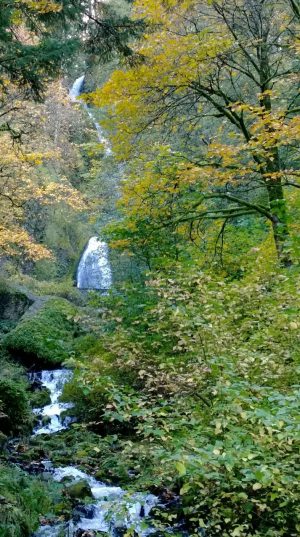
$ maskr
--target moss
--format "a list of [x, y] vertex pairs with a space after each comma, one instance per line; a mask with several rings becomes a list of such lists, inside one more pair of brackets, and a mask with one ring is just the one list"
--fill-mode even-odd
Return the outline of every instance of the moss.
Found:
[[46, 388], [41, 388], [43, 389], [37, 389], [33, 392], [30, 395], [30, 400], [32, 408], [40, 408], [45, 406], [51, 403], [50, 391]]
[[53, 298], [44, 303], [40, 309], [32, 315], [28, 315], [8, 334], [3, 338], [3, 343], [6, 349], [17, 359], [28, 365], [37, 367], [58, 365], [68, 358], [72, 349], [72, 342], [76, 330], [76, 326], [73, 319], [76, 313], [76, 308], [65, 299], [57, 298]]
[[83, 499], [87, 497], [93, 498], [92, 497], [92, 492], [90, 487], [87, 481], [85, 480], [81, 480], [66, 486], [65, 488], [65, 492], [66, 496], [71, 498], [74, 499]]
[[0, 321], [3, 323], [5, 320], [9, 325], [9, 322], [18, 321], [31, 304], [32, 302], [25, 293], [20, 292], [12, 287], [10, 287], [4, 282], [0, 279]]

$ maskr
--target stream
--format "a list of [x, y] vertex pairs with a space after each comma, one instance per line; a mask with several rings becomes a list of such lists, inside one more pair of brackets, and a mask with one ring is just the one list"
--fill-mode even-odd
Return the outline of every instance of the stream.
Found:
[[[50, 525], [44, 524], [34, 533], [33, 537], [94, 537], [99, 532], [103, 532], [114, 537], [122, 537], [126, 531], [130, 529], [134, 535], [144, 537], [156, 531], [149, 521], [149, 515], [153, 507], [159, 504], [159, 500], [156, 496], [139, 492], [130, 494], [118, 486], [111, 486], [99, 481], [90, 475], [73, 465], [59, 467], [55, 467], [51, 461], [43, 460], [42, 465], [46, 472], [51, 475], [53, 480], [62, 483], [67, 482], [72, 484], [80, 481], [87, 483], [90, 488], [92, 496], [90, 503], [80, 502], [73, 510], [73, 515], [70, 521]], [[30, 381], [37, 386], [47, 388], [50, 394], [50, 403], [42, 407], [33, 410], [39, 421], [33, 431], [33, 437], [40, 435], [52, 435], [69, 427], [74, 419], [68, 416], [66, 411], [73, 407], [71, 403], [64, 403], [60, 401], [64, 386], [72, 377], [72, 371], [65, 368], [53, 370], [46, 370], [30, 374]], [[94, 289], [106, 292], [112, 285], [112, 275], [107, 244], [94, 235], [88, 242], [79, 262], [77, 273], [77, 288], [82, 289]], [[85, 74], [76, 79], [69, 93], [70, 102], [81, 104], [84, 108], [92, 121], [97, 132], [98, 139], [104, 148], [104, 158], [112, 154], [109, 142], [105, 137], [102, 129], [89, 106], [79, 99], [84, 86]]]
[[[136, 493], [130, 495], [120, 487], [108, 485], [97, 480], [92, 476], [72, 465], [60, 467], [54, 467], [50, 460], [42, 461], [48, 473], [52, 475], [53, 480], [60, 482], [69, 481], [73, 483], [80, 481], [86, 481], [90, 487], [94, 501], [88, 504], [80, 504], [76, 509], [76, 515], [70, 521], [53, 525], [43, 525], [35, 532], [33, 537], [93, 537], [95, 531], [105, 532], [109, 535], [116, 537], [123, 534], [129, 528], [135, 531], [135, 535], [145, 536], [156, 530], [146, 525], [144, 520], [150, 513], [152, 508], [159, 503], [158, 498], [152, 494]], [[72, 377], [72, 371], [67, 369], [45, 370], [30, 375], [30, 380], [49, 390], [51, 399], [51, 403], [40, 408], [34, 409], [34, 413], [39, 417], [39, 422], [33, 432], [33, 436], [44, 434], [51, 435], [69, 427], [71, 419], [65, 416], [65, 411], [71, 408], [72, 404], [59, 402], [64, 386]]]

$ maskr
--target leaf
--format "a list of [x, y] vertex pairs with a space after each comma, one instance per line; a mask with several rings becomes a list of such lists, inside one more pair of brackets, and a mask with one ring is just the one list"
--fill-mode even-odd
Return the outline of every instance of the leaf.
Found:
[[184, 463], [180, 461], [179, 461], [177, 462], [176, 462], [175, 466], [180, 476], [182, 476], [186, 475], [186, 467]]
[[258, 490], [262, 488], [262, 484], [257, 482], [255, 483], [254, 483], [252, 487], [254, 491]]
[[180, 491], [180, 495], [184, 495], [185, 494], [191, 489], [191, 485], [189, 483], [185, 483], [181, 488]]

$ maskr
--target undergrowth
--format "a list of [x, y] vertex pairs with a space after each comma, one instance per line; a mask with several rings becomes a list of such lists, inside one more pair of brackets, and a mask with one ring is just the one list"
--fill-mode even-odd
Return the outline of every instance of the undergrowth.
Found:
[[299, 387], [296, 382], [300, 356], [299, 336], [300, 282], [298, 269], [253, 272], [242, 279], [230, 281], [206, 274], [195, 268], [188, 270], [180, 266], [167, 274], [152, 273], [145, 286], [130, 286], [101, 299], [94, 295], [93, 304], [99, 308], [98, 332], [93, 335], [78, 339], [77, 353], [81, 355], [73, 382], [66, 389], [65, 398], [74, 400], [79, 415], [90, 429], [114, 439], [115, 450], [104, 456], [103, 448], [98, 454], [102, 464], [129, 473], [136, 487], [161, 490], [167, 487], [180, 495], [183, 511], [192, 534], [204, 530], [207, 537], [282, 537], [296, 537], [299, 532], [299, 496], [297, 488], [297, 433]]

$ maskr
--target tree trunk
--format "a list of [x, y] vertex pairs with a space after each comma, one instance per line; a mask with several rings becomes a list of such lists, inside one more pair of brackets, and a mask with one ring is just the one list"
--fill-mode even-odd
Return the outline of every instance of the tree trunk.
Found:
[[289, 233], [287, 221], [287, 211], [283, 188], [280, 179], [271, 183], [271, 181], [267, 186], [270, 207], [273, 218], [272, 222], [273, 234], [275, 244], [278, 258], [281, 266], [288, 267], [292, 265], [292, 261], [290, 256], [289, 241]]
[[[289, 234], [286, 202], [280, 173], [281, 167], [279, 152], [277, 145], [271, 149], [266, 157], [262, 172], [266, 173], [267, 179], [265, 179], [271, 213], [273, 217], [272, 221], [273, 235], [278, 258], [281, 266], [288, 267], [292, 265], [292, 261], [290, 253]], [[262, 34], [262, 40], [258, 47], [258, 57], [260, 61], [260, 70], [261, 93], [260, 104], [264, 113], [266, 113], [266, 132], [272, 135], [273, 129], [268, 121], [268, 114], [271, 114], [272, 108], [272, 103], [270, 93], [269, 81], [271, 78], [271, 74], [269, 62], [268, 51], [267, 37]]]

